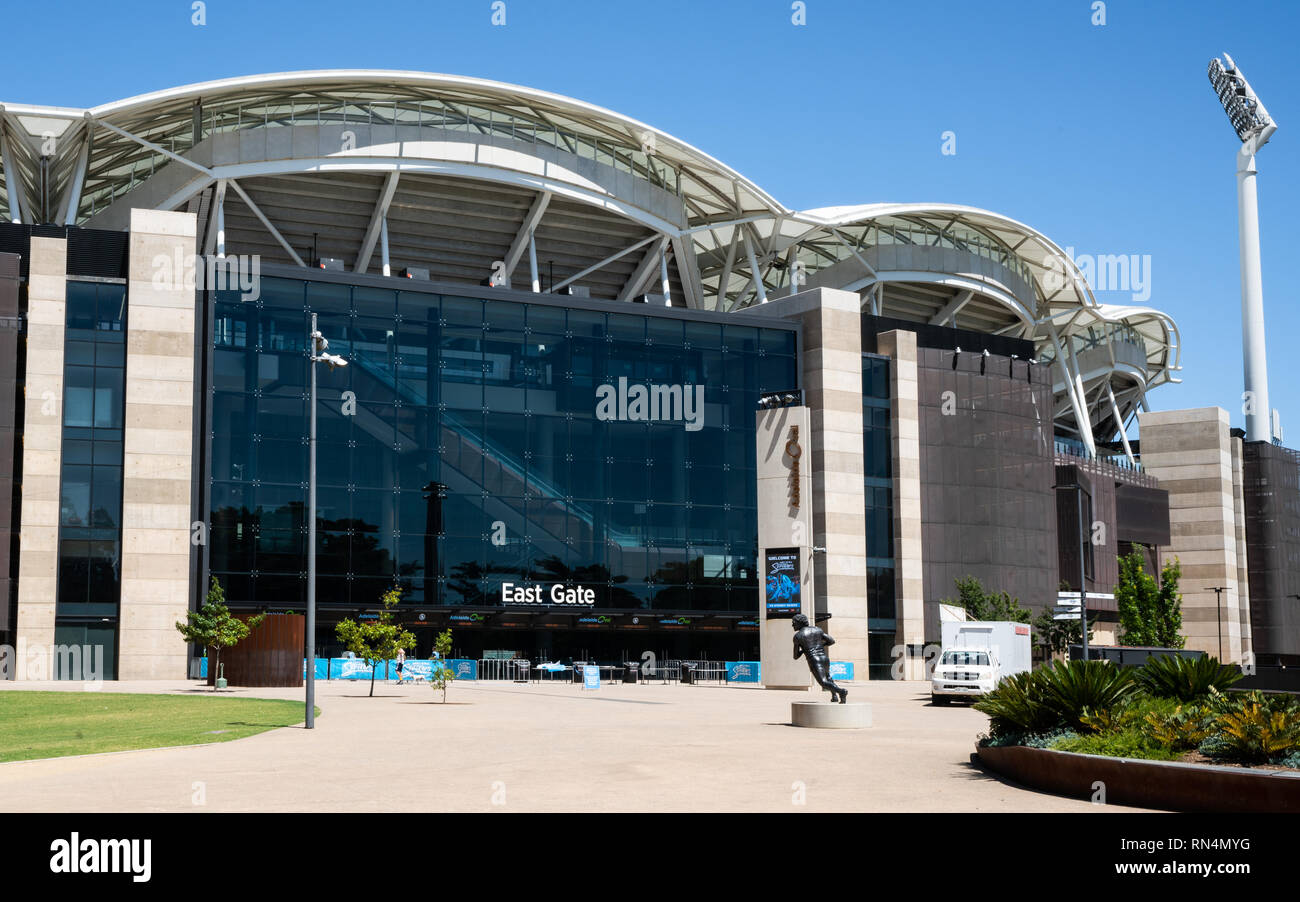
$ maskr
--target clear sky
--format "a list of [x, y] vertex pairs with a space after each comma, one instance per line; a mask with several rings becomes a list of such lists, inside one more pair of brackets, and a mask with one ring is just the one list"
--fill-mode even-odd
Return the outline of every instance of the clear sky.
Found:
[[[1077, 254], [1150, 256], [1148, 304], [1172, 314], [1183, 332], [1183, 383], [1152, 393], [1153, 408], [1222, 405], [1241, 426], [1240, 302], [1234, 156], [1238, 143], [1205, 77], [1208, 59], [1227, 50], [1246, 73], [1281, 129], [1258, 157], [1263, 269], [1272, 406], [1280, 408], [1288, 446], [1300, 446], [1299, 313], [1289, 268], [1300, 206], [1300, 3], [1251, 2], [1248, 15], [1232, 2], [1105, 2], [1105, 25], [1094, 25], [1094, 0], [953, 1], [805, 0], [807, 25], [793, 25], [791, 0], [619, 2], [615, 0], [506, 0], [506, 25], [493, 26], [491, 0], [253, 2], [208, 0], [205, 26], [194, 26], [191, 0], [113, 3], [52, 0], [7, 11], [5, 53], [0, 56], [0, 101], [88, 106], [167, 87], [227, 76], [311, 68], [395, 68], [461, 74], [518, 83], [579, 98], [645, 121], [719, 158], [793, 208], [886, 201], [953, 202], [988, 208], [1027, 223]], [[1097, 293], [1102, 302], [1134, 303], [1131, 291]], [[943, 154], [943, 132], [955, 133], [956, 154]]]

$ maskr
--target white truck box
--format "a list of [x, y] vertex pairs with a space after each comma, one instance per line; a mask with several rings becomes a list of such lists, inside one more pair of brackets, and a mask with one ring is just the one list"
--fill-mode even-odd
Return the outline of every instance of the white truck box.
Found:
[[1031, 670], [1031, 632], [1028, 624], [1005, 621], [942, 621], [942, 650], [936, 662], [932, 677], [932, 700], [938, 704], [945, 704], [953, 697], [976, 698], [995, 687], [1002, 678]]

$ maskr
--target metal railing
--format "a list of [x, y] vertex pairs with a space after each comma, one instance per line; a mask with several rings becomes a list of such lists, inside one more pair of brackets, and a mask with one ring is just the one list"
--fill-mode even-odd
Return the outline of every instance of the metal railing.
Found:
[[507, 659], [483, 658], [478, 660], [478, 674], [477, 679], [481, 681], [495, 680], [504, 681], [528, 681], [531, 664], [527, 659]]

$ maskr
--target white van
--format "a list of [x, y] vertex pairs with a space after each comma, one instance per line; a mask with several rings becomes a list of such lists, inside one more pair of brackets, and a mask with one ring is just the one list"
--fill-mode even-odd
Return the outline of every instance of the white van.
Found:
[[1003, 677], [1027, 671], [1031, 668], [1030, 628], [1027, 624], [1012, 622], [947, 621], [942, 623], [943, 647], [932, 673], [931, 699], [935, 705], [945, 705], [953, 698], [977, 699], [982, 695], [993, 690]]

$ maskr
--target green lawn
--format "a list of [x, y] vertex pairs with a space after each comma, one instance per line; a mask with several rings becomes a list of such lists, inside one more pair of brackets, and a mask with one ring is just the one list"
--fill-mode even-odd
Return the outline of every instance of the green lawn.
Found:
[[161, 695], [82, 692], [1, 691], [0, 696], [0, 762], [228, 741], [303, 722], [305, 705], [300, 701], [211, 697], [207, 695]]

